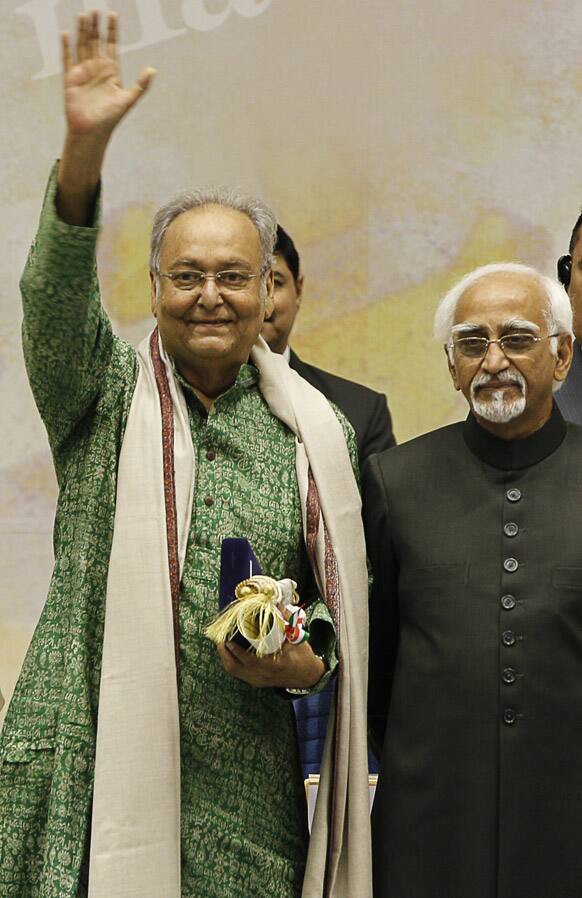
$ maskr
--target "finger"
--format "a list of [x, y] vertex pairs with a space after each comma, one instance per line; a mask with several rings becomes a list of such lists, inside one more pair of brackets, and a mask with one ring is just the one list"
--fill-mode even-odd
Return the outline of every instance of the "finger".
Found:
[[133, 87], [129, 88], [129, 100], [128, 109], [135, 104], [147, 90], [151, 82], [157, 73], [155, 69], [151, 68], [147, 68], [140, 75]]
[[217, 644], [217, 649], [219, 654], [222, 659], [227, 661], [232, 664], [236, 664], [240, 663], [235, 653], [232, 649], [232, 643], [226, 643], [228, 644], [221, 643], [223, 644]]
[[93, 10], [90, 16], [89, 45], [89, 53], [91, 58], [98, 58], [100, 54], [99, 11]]
[[258, 657], [255, 652], [241, 647], [236, 643], [231, 641], [224, 645], [229, 650], [239, 669], [244, 669], [250, 674], [259, 674], [268, 676], [274, 671], [277, 675], [280, 673], [281, 665], [284, 662], [283, 653], [279, 652]]
[[76, 55], [78, 63], [82, 63], [88, 57], [88, 22], [86, 14], [81, 13], [78, 18], [77, 39]]
[[68, 32], [61, 32], [61, 48], [62, 56], [63, 74], [66, 76], [72, 65], [71, 55], [70, 40]]
[[224, 646], [225, 650], [229, 653], [235, 662], [239, 664], [243, 664], [248, 663], [249, 658], [255, 657], [251, 652], [243, 648], [233, 641], [229, 641]]
[[252, 667], [248, 667], [241, 663], [228, 648], [228, 643], [221, 645], [217, 645], [217, 650], [221, 660], [225, 672], [234, 678], [253, 686], [259, 686], [264, 685], [260, 669], [256, 672]]
[[118, 57], [118, 18], [116, 13], [112, 12], [108, 15], [107, 25], [106, 54], [112, 60], [117, 61]]
[[224, 669], [228, 674], [235, 675], [237, 670], [241, 668], [240, 664], [234, 657], [224, 644], [219, 644], [216, 648]]

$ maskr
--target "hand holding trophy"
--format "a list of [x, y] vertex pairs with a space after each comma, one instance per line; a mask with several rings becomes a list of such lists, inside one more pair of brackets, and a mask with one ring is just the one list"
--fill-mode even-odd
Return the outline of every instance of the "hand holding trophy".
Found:
[[307, 690], [319, 681], [325, 672], [325, 662], [313, 652], [309, 642], [305, 612], [299, 603], [295, 582], [290, 579], [277, 580], [264, 575], [248, 541], [244, 539], [224, 539], [221, 552], [220, 612], [205, 630], [205, 635], [216, 643], [218, 653], [227, 672], [253, 686]]

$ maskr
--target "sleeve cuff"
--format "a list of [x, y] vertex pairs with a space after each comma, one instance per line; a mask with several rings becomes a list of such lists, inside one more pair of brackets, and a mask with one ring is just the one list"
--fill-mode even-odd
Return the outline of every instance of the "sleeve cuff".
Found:
[[[308, 690], [301, 691], [300, 695], [305, 696], [317, 694], [324, 689], [333, 676], [338, 664], [338, 660], [336, 651], [337, 645], [335, 630], [329, 611], [323, 601], [317, 599], [307, 610], [307, 619], [310, 636], [310, 644], [315, 654], [323, 660], [326, 667], [326, 671], [318, 682]], [[296, 697], [297, 693], [292, 693]]]
[[77, 267], [84, 262], [93, 268], [97, 241], [101, 220], [101, 184], [96, 199], [93, 219], [90, 226], [83, 227], [66, 223], [58, 215], [56, 204], [58, 160], [53, 164], [44, 198], [40, 219], [37, 238], [33, 243], [29, 256], [29, 264], [35, 266], [40, 263], [44, 269], [56, 272], [67, 272], [71, 266]]

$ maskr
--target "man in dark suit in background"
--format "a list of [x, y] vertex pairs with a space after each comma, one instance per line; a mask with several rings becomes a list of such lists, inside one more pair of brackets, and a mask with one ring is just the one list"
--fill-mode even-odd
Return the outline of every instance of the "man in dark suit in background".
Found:
[[[369, 455], [395, 446], [390, 414], [385, 396], [364, 386], [342, 378], [302, 361], [289, 347], [289, 337], [303, 298], [304, 277], [300, 270], [300, 259], [292, 239], [279, 224], [275, 248], [274, 281], [274, 307], [271, 316], [265, 320], [262, 335], [273, 351], [285, 356], [291, 367], [339, 407], [353, 426], [357, 440], [360, 466]], [[301, 754], [305, 775], [319, 773], [333, 687], [332, 685], [315, 696], [295, 701], [295, 705]], [[369, 765], [374, 771], [377, 766], [372, 758]]]
[[382, 451], [395, 445], [390, 414], [385, 396], [360, 384], [342, 378], [302, 361], [289, 347], [289, 338], [303, 298], [304, 277], [300, 270], [300, 259], [293, 241], [279, 224], [277, 231], [274, 272], [275, 282], [274, 311], [265, 322], [262, 335], [273, 351], [286, 356], [291, 367], [339, 407], [353, 426], [357, 439], [360, 465], [368, 455]]
[[582, 240], [579, 239], [582, 228], [582, 212], [575, 223], [571, 236], [568, 254], [561, 256], [557, 264], [558, 278], [568, 292], [573, 310], [573, 328], [575, 336], [572, 365], [566, 381], [555, 397], [557, 403], [565, 419], [574, 423], [582, 424]]

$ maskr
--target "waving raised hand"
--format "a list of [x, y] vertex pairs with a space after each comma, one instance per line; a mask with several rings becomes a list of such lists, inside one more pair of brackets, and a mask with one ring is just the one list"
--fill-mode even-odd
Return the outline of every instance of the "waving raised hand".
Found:
[[107, 18], [105, 39], [100, 37], [100, 17], [98, 11], [87, 15], [79, 15], [75, 60], [72, 55], [68, 32], [62, 34], [65, 110], [69, 129], [75, 133], [111, 132], [122, 118], [140, 98], [146, 90], [156, 70], [148, 68], [143, 71], [134, 85], [128, 88], [123, 88], [117, 53], [117, 15], [111, 12]]
[[104, 154], [113, 131], [124, 116], [138, 101], [147, 89], [155, 73], [154, 69], [146, 68], [131, 87], [123, 87], [118, 57], [117, 16], [114, 12], [107, 15], [104, 37], [101, 33], [101, 18], [98, 11], [79, 15], [75, 48], [73, 52], [68, 32], [61, 35], [64, 79], [64, 99], [67, 134], [59, 169], [57, 205], [62, 218], [72, 224], [85, 224], [89, 221], [99, 181]]

